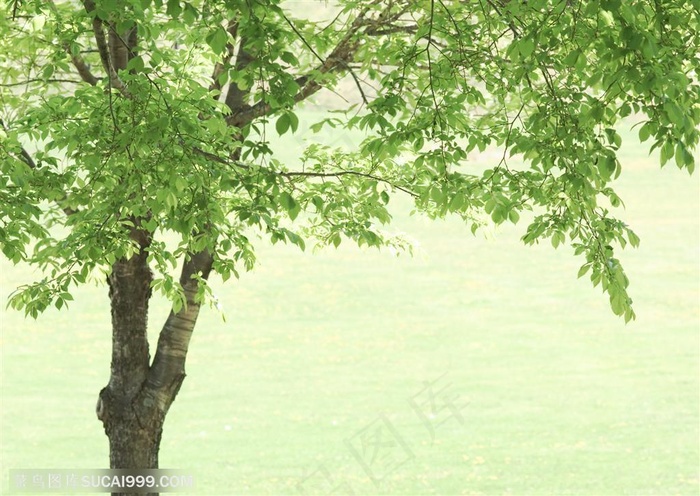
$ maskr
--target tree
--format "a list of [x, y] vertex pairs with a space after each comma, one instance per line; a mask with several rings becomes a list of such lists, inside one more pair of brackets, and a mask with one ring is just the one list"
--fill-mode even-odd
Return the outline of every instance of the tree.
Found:
[[[187, 350], [201, 305], [212, 298], [206, 281], [213, 272], [225, 279], [255, 265], [251, 236], [262, 235], [274, 242], [339, 246], [344, 238], [367, 246], [408, 246], [380, 229], [391, 220], [388, 203], [395, 194], [412, 197], [417, 211], [435, 218], [458, 214], [474, 232], [484, 223], [516, 222], [527, 212], [526, 245], [549, 239], [554, 247], [569, 242], [584, 261], [579, 272], [608, 294], [613, 312], [628, 321], [634, 317], [626, 277], [614, 248], [640, 243], [631, 228], [610, 214], [622, 202], [610, 184], [622, 172], [616, 153], [622, 141], [615, 127], [623, 117], [635, 116], [640, 140], [660, 151], [661, 166], [671, 161], [693, 173], [700, 120], [700, 2], [663, 1], [427, 0], [340, 1], [326, 21], [306, 19], [277, 0], [226, 0], [219, 2], [164, 0], [55, 1], [11, 0], [0, 6], [1, 140], [0, 241], [6, 258], [42, 268], [45, 278], [16, 290], [9, 305], [35, 318], [51, 304], [62, 309], [72, 298], [70, 288], [107, 277], [112, 311], [112, 358], [109, 384], [99, 394], [97, 414], [109, 439], [111, 468], [156, 468], [164, 419], [184, 379]], [[297, 132], [302, 125], [320, 133], [296, 163], [282, 163], [272, 151], [269, 136]], [[155, 289], [173, 301], [151, 362], [147, 337], [148, 300]], [[302, 122], [300, 108], [325, 91], [354, 92], [317, 122]], [[324, 145], [324, 130], [363, 132], [366, 138], [354, 150]], [[470, 165], [470, 155], [494, 146], [503, 153], [486, 171]], [[180, 264], [179, 279], [169, 273]]]

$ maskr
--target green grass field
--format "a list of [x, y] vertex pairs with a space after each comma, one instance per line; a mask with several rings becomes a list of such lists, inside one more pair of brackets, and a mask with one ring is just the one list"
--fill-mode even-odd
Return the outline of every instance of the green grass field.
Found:
[[[699, 387], [700, 183], [671, 167], [659, 171], [656, 157], [647, 157], [644, 147], [629, 145], [623, 150], [623, 174], [617, 185], [628, 209], [619, 213], [643, 239], [641, 247], [621, 254], [629, 276], [638, 319], [627, 326], [608, 309], [607, 298], [576, 274], [580, 264], [569, 248], [525, 247], [518, 240], [525, 226], [507, 226], [474, 238], [457, 220], [434, 222], [398, 213], [395, 227], [408, 233], [420, 243], [415, 257], [394, 257], [387, 252], [360, 250], [344, 242], [339, 249], [305, 254], [293, 248], [259, 243], [259, 268], [236, 281], [213, 285], [226, 313], [226, 323], [215, 310], [204, 310], [190, 349], [187, 378], [167, 420], [160, 458], [162, 467], [180, 469], [196, 476], [196, 494], [280, 494], [659, 495], [698, 495], [699, 453]], [[107, 439], [93, 413], [97, 394], [109, 378], [110, 328], [107, 288], [82, 287], [69, 311], [49, 311], [36, 322], [4, 309], [2, 313], [2, 471], [6, 490], [11, 468], [106, 468]], [[3, 298], [33, 274], [3, 261], [1, 279]], [[152, 343], [166, 313], [166, 303], [155, 301], [152, 314]], [[434, 411], [426, 400], [435, 392]]]

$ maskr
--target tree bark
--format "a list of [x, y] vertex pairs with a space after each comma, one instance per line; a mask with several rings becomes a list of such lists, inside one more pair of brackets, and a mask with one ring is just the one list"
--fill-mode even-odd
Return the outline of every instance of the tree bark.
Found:
[[[207, 251], [189, 255], [183, 266], [180, 281], [188, 304], [176, 314], [171, 312], [161, 331], [155, 357], [151, 365], [147, 335], [148, 305], [151, 294], [152, 275], [147, 262], [147, 249], [150, 243], [150, 236], [140, 228], [140, 219], [132, 219], [135, 226], [130, 236], [140, 247], [139, 252], [127, 260], [120, 260], [115, 263], [108, 278], [112, 317], [112, 363], [109, 383], [99, 394], [96, 411], [98, 419], [102, 422], [109, 441], [111, 469], [159, 469], [158, 455], [165, 417], [185, 377], [185, 361], [191, 335], [199, 313], [200, 305], [195, 299], [199, 282], [193, 275], [207, 279], [210, 273], [213, 259]], [[122, 496], [138, 493], [111, 493]]]
[[109, 384], [100, 393], [97, 405], [97, 417], [102, 421], [110, 446], [110, 469], [141, 469], [158, 467], [158, 451], [164, 417], [152, 408], [145, 408], [139, 397], [149, 369], [149, 347], [147, 337], [148, 306], [151, 293], [152, 274], [148, 266], [146, 249], [150, 243], [150, 237], [136, 226], [130, 235], [139, 245], [140, 251], [127, 260], [119, 260], [113, 266], [108, 278], [112, 320], [112, 358]]

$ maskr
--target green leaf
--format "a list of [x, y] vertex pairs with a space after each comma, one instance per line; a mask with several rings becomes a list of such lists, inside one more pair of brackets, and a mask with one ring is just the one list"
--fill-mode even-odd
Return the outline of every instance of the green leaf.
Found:
[[642, 125], [639, 131], [639, 138], [641, 142], [648, 140], [651, 135], [652, 129], [653, 124], [650, 122], [646, 122], [646, 123]]
[[141, 56], [136, 56], [130, 60], [127, 64], [127, 69], [136, 72], [143, 72], [143, 71], [145, 67], [143, 59]]
[[513, 224], [517, 224], [518, 220], [519, 222], [520, 217], [519, 213], [515, 210], [510, 210], [508, 214], [508, 218]]
[[679, 126], [683, 126], [684, 122], [684, 117], [683, 113], [678, 105], [671, 101], [669, 101], [664, 104], [664, 108], [666, 111], [670, 121], [675, 124]]
[[279, 198], [280, 205], [287, 211], [289, 216], [293, 220], [297, 217], [300, 211], [300, 207], [297, 201], [288, 193], [288, 192], [284, 191], [280, 193]]
[[296, 56], [292, 53], [288, 51], [283, 51], [280, 55], [281, 60], [293, 67], [297, 67], [299, 64], [299, 62]]
[[599, 160], [600, 165], [599, 168], [601, 175], [605, 180], [609, 180], [613, 175], [616, 171], [617, 167], [617, 162], [614, 156], [606, 155]]
[[572, 51], [564, 58], [563, 63], [568, 66], [571, 67], [575, 67], [578, 60], [581, 55], [581, 50], [577, 49]]
[[692, 154], [688, 151], [686, 147], [682, 142], [678, 142], [676, 146], [675, 153], [675, 161], [679, 169], [680, 168], [687, 168], [692, 169], [694, 166], [694, 158]]
[[177, 19], [182, 11], [179, 0], [167, 0], [167, 7], [166, 12], [172, 19]]
[[172, 302], [172, 311], [174, 314], [178, 314], [182, 309], [183, 307], [183, 303], [181, 299], [179, 298], [174, 298]]
[[660, 161], [662, 166], [666, 164], [674, 155], [675, 150], [672, 142], [666, 141], [661, 148]]
[[296, 234], [290, 231], [286, 231], [287, 238], [288, 238], [290, 242], [296, 245], [303, 251], [305, 250], [305, 243], [303, 239], [304, 238], [302, 238]]
[[55, 69], [55, 68], [53, 64], [47, 64], [44, 68], [42, 72], [42, 77], [45, 79], [49, 79], [53, 76]]
[[590, 269], [592, 264], [591, 263], [587, 263], [583, 265], [582, 265], [579, 270], [577, 276], [579, 278], [583, 277]]
[[532, 55], [534, 51], [535, 45], [534, 40], [527, 38], [526, 39], [520, 40], [518, 44], [518, 49], [520, 53], [523, 57], [527, 59]]
[[194, 23], [197, 19], [199, 17], [199, 13], [197, 9], [193, 7], [191, 3], [185, 1], [182, 17], [183, 17], [183, 21], [186, 25], [190, 25]]
[[299, 120], [296, 114], [292, 112], [287, 113], [290, 122], [290, 126], [293, 134], [296, 132], [299, 126]]
[[278, 118], [275, 126], [277, 133], [281, 136], [285, 134], [289, 129], [292, 123], [290, 116], [291, 115], [287, 113], [282, 113]]
[[341, 238], [340, 233], [336, 232], [335, 232], [330, 239], [331, 242], [335, 248], [339, 248], [338, 247], [341, 243]]
[[206, 41], [213, 51], [218, 54], [222, 54], [226, 49], [228, 41], [228, 36], [225, 30], [220, 26], [219, 26], [211, 32], [206, 38]]
[[640, 238], [633, 232], [631, 230], [627, 230], [627, 233], [628, 239], [631, 245], [635, 248], [639, 246], [640, 242]]

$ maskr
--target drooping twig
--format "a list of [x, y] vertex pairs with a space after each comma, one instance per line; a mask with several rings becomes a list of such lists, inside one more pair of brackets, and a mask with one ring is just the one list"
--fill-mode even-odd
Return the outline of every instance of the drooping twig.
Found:
[[[23, 162], [29, 167], [33, 170], [37, 169], [38, 167], [34, 159], [24, 147], [20, 145], [19, 147], [20, 155], [19, 159]], [[56, 198], [56, 202], [63, 212], [68, 216], [75, 214], [77, 211], [69, 207], [65, 207], [60, 205], [66, 200], [67, 196], [64, 193], [63, 198], [57, 199]], [[0, 127], [3, 131], [7, 132], [8, 130], [3, 120], [0, 118]]]

